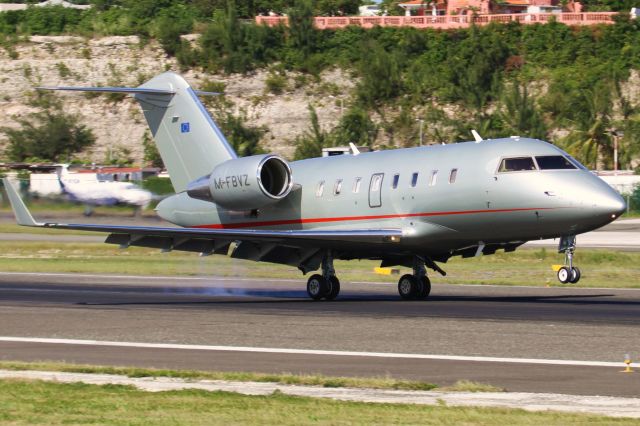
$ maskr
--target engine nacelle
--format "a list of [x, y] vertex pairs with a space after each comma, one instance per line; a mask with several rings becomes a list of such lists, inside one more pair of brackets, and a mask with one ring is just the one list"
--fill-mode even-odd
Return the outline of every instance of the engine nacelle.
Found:
[[258, 209], [273, 204], [286, 197], [290, 192], [293, 185], [290, 168], [285, 160], [278, 156], [271, 154], [252, 156], [229, 160], [215, 167], [211, 174], [198, 179], [190, 183], [187, 188], [187, 194], [192, 198], [213, 202], [225, 208], [232, 210], [249, 210]]

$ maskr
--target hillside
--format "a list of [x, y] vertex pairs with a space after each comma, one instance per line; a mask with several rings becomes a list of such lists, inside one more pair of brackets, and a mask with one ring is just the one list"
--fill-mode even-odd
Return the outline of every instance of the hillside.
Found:
[[[35, 157], [58, 159], [65, 157], [100, 162], [123, 160], [142, 161], [145, 132], [141, 114], [131, 101], [118, 96], [61, 95], [66, 103], [28, 95], [35, 85], [137, 85], [165, 69], [179, 70], [195, 86], [210, 91], [223, 91], [228, 95], [205, 101], [237, 150], [246, 156], [264, 150], [278, 152], [291, 159], [318, 156], [322, 147], [354, 143], [379, 149], [433, 143], [449, 143], [468, 140], [472, 128], [487, 138], [521, 135], [547, 140], [562, 147], [590, 168], [612, 169], [617, 150], [618, 169], [640, 168], [640, 21], [621, 14], [612, 25], [567, 26], [552, 19], [547, 24], [521, 25], [516, 22], [445, 31], [404, 27], [375, 27], [368, 30], [352, 26], [337, 30], [318, 30], [313, 24], [314, 9], [325, 3], [303, 0], [287, 1], [289, 25], [269, 27], [241, 19], [250, 11], [231, 0], [208, 3], [213, 9], [187, 1], [146, 1], [120, 0], [113, 2], [95, 2], [95, 9], [81, 12], [60, 8], [31, 8], [21, 12], [0, 14], [0, 37], [4, 117], [0, 125], [31, 127], [35, 110], [48, 124], [33, 130], [31, 137], [12, 135], [11, 150], [4, 155], [18, 161]], [[78, 150], [91, 145], [93, 137], [78, 124], [58, 126], [76, 116], [97, 135], [97, 142], [85, 152], [66, 154], [70, 146]], [[71, 114], [66, 117], [51, 117], [52, 110]], [[58, 147], [50, 152], [40, 152], [42, 146]], [[44, 141], [52, 132], [60, 137]]]
[[[15, 118], [25, 116], [34, 109], [27, 104], [35, 86], [42, 85], [84, 86], [89, 85], [114, 85], [137, 86], [154, 75], [170, 69], [180, 72], [174, 58], [169, 58], [155, 40], [141, 45], [139, 36], [115, 36], [90, 39], [72, 36], [32, 36], [16, 45], [17, 59], [11, 59], [7, 50], [0, 50], [0, 90], [3, 94], [0, 98], [0, 127], [15, 127]], [[248, 126], [265, 126], [268, 130], [260, 142], [264, 149], [289, 157], [293, 155], [293, 140], [309, 126], [309, 102], [315, 106], [323, 126], [332, 127], [339, 121], [340, 107], [335, 99], [327, 98], [322, 81], [332, 83], [331, 91], [348, 94], [354, 82], [335, 69], [323, 73], [321, 83], [311, 83], [297, 89], [293, 85], [281, 95], [273, 95], [266, 90], [267, 71], [261, 70], [247, 75], [235, 74], [211, 74], [190, 70], [182, 74], [196, 89], [203, 80], [225, 83], [225, 95], [233, 104], [232, 111], [246, 110]], [[98, 138], [96, 144], [86, 152], [78, 155], [79, 158], [101, 163], [109, 159], [109, 148], [112, 156], [128, 155], [139, 165], [143, 160], [143, 137], [147, 126], [136, 102], [128, 98], [114, 102], [103, 96], [89, 98], [81, 94], [62, 94], [66, 111], [81, 117], [80, 122], [90, 128]], [[0, 147], [4, 149], [7, 141], [6, 135], [0, 133]]]

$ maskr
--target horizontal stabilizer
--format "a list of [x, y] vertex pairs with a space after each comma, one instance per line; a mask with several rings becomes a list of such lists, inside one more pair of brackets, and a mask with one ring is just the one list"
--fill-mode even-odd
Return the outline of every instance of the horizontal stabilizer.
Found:
[[8, 178], [3, 178], [2, 180], [9, 199], [10, 203], [18, 224], [24, 226], [28, 226], [37, 227], [44, 225], [35, 221], [22, 200]]
[[175, 95], [174, 91], [158, 89], [143, 88], [113, 87], [76, 87], [54, 86], [41, 86], [35, 88], [38, 90], [49, 90], [70, 91], [93, 92], [115, 93], [134, 94], [146, 94], [169, 95]]

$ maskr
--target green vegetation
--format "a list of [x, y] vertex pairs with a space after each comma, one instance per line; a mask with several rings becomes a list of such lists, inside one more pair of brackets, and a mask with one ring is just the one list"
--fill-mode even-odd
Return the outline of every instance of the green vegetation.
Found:
[[[193, 253], [175, 252], [160, 254], [157, 250], [133, 247], [123, 251], [116, 246], [94, 243], [80, 243], [37, 241], [0, 241], [0, 271], [13, 272], [65, 272], [171, 276], [176, 275], [199, 276], [241, 276], [298, 280], [302, 283], [304, 279], [298, 271], [288, 266], [232, 259], [222, 256], [199, 257]], [[562, 263], [564, 257], [553, 250], [539, 249], [521, 249], [514, 253], [499, 253], [494, 255], [468, 259], [454, 258], [441, 266], [449, 273], [445, 278], [431, 272], [432, 283], [461, 284], [560, 286], [550, 265]], [[637, 278], [640, 274], [640, 252], [616, 252], [605, 250], [579, 249], [574, 259], [582, 270], [583, 278], [576, 287], [640, 288]], [[392, 287], [399, 277], [375, 275], [372, 269], [380, 264], [375, 261], [337, 261], [335, 267], [341, 271], [340, 277], [344, 282], [355, 281], [388, 282]]]
[[529, 425], [534, 424], [555, 425], [578, 424], [603, 425], [636, 425], [638, 420], [579, 414], [487, 408], [358, 403], [288, 396], [278, 393], [266, 396], [246, 396], [232, 393], [191, 390], [152, 393], [138, 390], [130, 386], [110, 385], [100, 386], [77, 383], [69, 384], [35, 381], [5, 380], [0, 382], [0, 422], [11, 424], [81, 424], [85, 423], [122, 424], [124, 418], [129, 425], [220, 424], [275, 424], [279, 425], [322, 424], [414, 424], [437, 425], [466, 424], [501, 425]]
[[62, 103], [59, 99], [52, 95], [44, 92], [36, 92], [28, 105], [41, 110], [33, 113], [24, 118], [15, 119], [21, 128], [1, 128], [0, 131], [6, 134], [9, 140], [8, 155], [12, 161], [29, 161], [48, 160], [56, 162], [68, 161], [72, 155], [92, 145], [95, 141], [95, 137], [90, 129], [83, 125], [79, 124], [77, 116], [63, 112]]
[[[0, 14], [0, 43], [13, 57], [18, 55], [13, 47], [23, 35], [36, 34], [124, 35], [137, 34], [144, 40], [155, 36], [168, 54], [176, 57], [182, 68], [207, 72], [248, 73], [260, 68], [272, 69], [266, 90], [280, 94], [289, 88], [287, 72], [296, 71], [296, 89], [312, 82], [319, 83], [322, 70], [340, 66], [357, 82], [352, 92], [340, 94], [347, 110], [336, 129], [322, 129], [311, 111], [311, 134], [300, 136], [296, 158], [315, 155], [321, 147], [352, 142], [379, 147], [408, 146], [418, 144], [419, 121], [423, 126], [425, 143], [468, 141], [472, 127], [485, 137], [500, 137], [521, 134], [548, 140], [564, 148], [590, 167], [613, 168], [614, 137], [619, 138], [620, 168], [629, 168], [640, 155], [640, 105], [629, 95], [628, 81], [632, 72], [640, 69], [640, 22], [622, 14], [614, 25], [570, 27], [553, 21], [545, 25], [498, 24], [447, 31], [389, 27], [366, 30], [356, 27], [323, 31], [315, 29], [310, 18], [319, 14], [334, 15], [356, 13], [359, 0], [294, 0], [238, 2], [234, 0], [157, 1], [147, 0], [95, 0], [93, 10], [80, 11], [58, 7], [38, 8]], [[231, 132], [234, 143], [247, 153], [261, 152], [257, 142], [267, 130], [245, 126], [246, 114], [232, 115], [222, 101], [223, 111], [216, 111], [216, 116]], [[242, 20], [271, 11], [288, 13], [290, 26], [266, 27]], [[631, 4], [628, 0], [586, 0], [586, 10], [627, 10]], [[202, 33], [197, 42], [186, 42], [180, 36], [190, 32]], [[63, 79], [71, 71], [61, 63], [57, 71]], [[397, 1], [385, 1], [391, 12], [397, 11]]]
[[[63, 363], [41, 362], [0, 361], [0, 369], [19, 371], [46, 371], [122, 375], [129, 377], [157, 377], [178, 378], [190, 380], [219, 380], [249, 382], [276, 383], [286, 385], [297, 385], [316, 386], [330, 388], [344, 387], [352, 388], [388, 389], [405, 390], [419, 390], [426, 391], [436, 389], [436, 385], [426, 382], [394, 379], [390, 377], [374, 377], [370, 378], [358, 377], [337, 377], [318, 375], [278, 374], [270, 374], [247, 372], [220, 372], [183, 370], [151, 369], [131, 367], [117, 367], [82, 365]], [[452, 386], [443, 389], [454, 391], [465, 391], [500, 392], [505, 390], [493, 386], [466, 381], [460, 381]]]

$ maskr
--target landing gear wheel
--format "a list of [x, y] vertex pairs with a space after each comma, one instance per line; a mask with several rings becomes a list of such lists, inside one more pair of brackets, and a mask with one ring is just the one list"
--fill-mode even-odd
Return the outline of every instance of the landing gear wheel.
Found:
[[429, 296], [431, 289], [431, 284], [429, 279], [427, 276], [423, 276], [419, 278], [419, 290], [417, 293], [416, 298], [419, 299], [425, 299]]
[[318, 274], [314, 274], [308, 279], [307, 286], [307, 292], [310, 297], [314, 300], [319, 300], [323, 298], [328, 293], [329, 289], [329, 285], [327, 281], [323, 276]]
[[569, 268], [570, 267], [563, 266], [558, 270], [557, 275], [559, 281], [564, 284], [569, 283], [573, 274]]
[[419, 291], [419, 287], [417, 279], [413, 275], [407, 274], [401, 277], [398, 283], [398, 291], [402, 299], [409, 300], [415, 299]]
[[573, 284], [577, 283], [580, 279], [581, 277], [581, 273], [580, 269], [576, 267], [572, 267], [571, 270], [571, 276], [569, 282]]
[[340, 291], [340, 283], [337, 277], [335, 276], [331, 276], [328, 280], [329, 287], [328, 291], [325, 296], [326, 300], [334, 300], [338, 295]]

